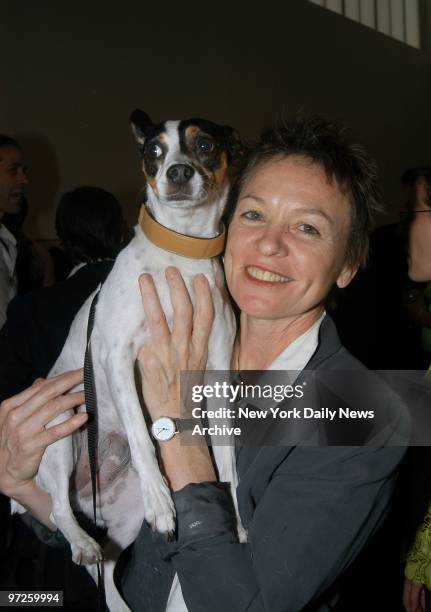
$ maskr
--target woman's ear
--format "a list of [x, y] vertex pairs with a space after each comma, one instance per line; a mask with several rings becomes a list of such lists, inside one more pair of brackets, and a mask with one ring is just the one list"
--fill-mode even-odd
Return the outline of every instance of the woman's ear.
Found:
[[358, 270], [359, 266], [351, 267], [346, 265], [342, 270], [338, 277], [336, 281], [338, 288], [343, 289], [349, 284], [356, 274]]

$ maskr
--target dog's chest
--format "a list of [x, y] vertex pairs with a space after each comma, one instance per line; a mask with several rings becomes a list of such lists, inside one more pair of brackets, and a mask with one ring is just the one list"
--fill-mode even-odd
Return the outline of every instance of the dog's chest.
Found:
[[192, 285], [193, 278], [200, 273], [204, 273], [210, 283], [217, 317], [217, 313], [225, 301], [223, 275], [219, 261], [212, 259], [189, 259], [161, 249], [148, 240], [137, 226], [135, 236], [129, 245], [120, 253], [112, 270], [101, 290], [97, 307], [92, 343], [97, 344], [102, 361], [114, 353], [127, 348], [132, 352], [134, 359], [140, 345], [148, 339], [148, 326], [146, 325], [138, 281], [139, 277], [143, 272], [151, 274], [156, 286], [161, 305], [169, 325], [172, 321], [172, 306], [168, 287], [165, 276], [165, 269], [170, 266], [176, 266], [180, 270], [193, 302], [194, 296]]

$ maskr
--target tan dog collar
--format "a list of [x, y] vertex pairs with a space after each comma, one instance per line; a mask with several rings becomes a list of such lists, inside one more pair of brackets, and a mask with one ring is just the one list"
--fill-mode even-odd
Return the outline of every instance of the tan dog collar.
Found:
[[222, 224], [222, 232], [217, 236], [213, 238], [199, 238], [187, 236], [176, 232], [161, 225], [148, 213], [144, 205], [142, 205], [139, 217], [139, 224], [143, 232], [148, 239], [157, 246], [165, 250], [185, 257], [197, 259], [205, 259], [214, 257], [223, 252], [225, 241], [225, 228]]

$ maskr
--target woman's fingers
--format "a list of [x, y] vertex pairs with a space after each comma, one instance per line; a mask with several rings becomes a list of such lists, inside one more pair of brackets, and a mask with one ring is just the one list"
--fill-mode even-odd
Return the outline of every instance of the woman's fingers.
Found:
[[70, 435], [84, 425], [88, 419], [88, 413], [84, 412], [75, 415], [63, 422], [57, 425], [51, 426], [45, 429], [40, 438], [40, 445], [45, 448], [46, 446]]
[[83, 378], [83, 373], [81, 369], [64, 373], [53, 378], [45, 380], [38, 379], [33, 385], [22, 392], [2, 402], [0, 409], [0, 426], [9, 415], [9, 419], [13, 414], [13, 423], [17, 425], [39, 410], [50, 400], [65, 393], [82, 382]]
[[35, 425], [39, 425], [40, 429], [46, 428], [51, 421], [66, 411], [77, 407], [81, 405], [85, 402], [85, 396], [83, 391], [80, 392], [70, 393], [66, 395], [61, 395], [50, 400], [33, 416]]
[[194, 309], [188, 290], [182, 277], [177, 268], [167, 268], [166, 275], [169, 286], [174, 318], [172, 338], [181, 354], [185, 354], [192, 361], [181, 365], [187, 369], [202, 368], [206, 366], [201, 362], [206, 359], [209, 336], [211, 331], [214, 313], [211, 290], [205, 274], [198, 274], [193, 280], [193, 287], [195, 295], [195, 305]]
[[150, 330], [151, 340], [156, 346], [168, 342], [170, 334], [165, 315], [161, 306], [160, 302], [154, 282], [150, 274], [142, 274], [139, 278], [139, 283], [142, 299], [143, 307]]
[[89, 416], [85, 413], [64, 415], [60, 423], [47, 427], [50, 422], [64, 413], [84, 403], [84, 395], [83, 391], [64, 394], [82, 382], [82, 370], [75, 370], [48, 380], [40, 380], [21, 393], [3, 402], [0, 411], [0, 487], [11, 496], [15, 488], [33, 479], [38, 470], [41, 458], [46, 446], [71, 434], [84, 424]]
[[43, 384], [43, 381], [39, 379], [29, 387], [22, 392], [7, 399], [0, 403], [0, 424], [4, 421], [7, 415], [14, 409], [22, 405], [38, 392]]
[[[200, 369], [205, 367], [209, 338], [214, 317], [214, 310], [211, 291], [207, 278], [202, 274], [197, 275], [192, 282], [195, 294], [195, 308], [183, 278], [178, 269], [174, 267], [168, 267], [165, 272], [171, 299], [173, 314], [173, 325], [171, 333], [167, 324], [154, 282], [150, 275], [144, 273], [139, 279], [144, 309], [150, 329], [151, 340], [147, 352], [143, 347], [138, 354], [141, 363], [146, 353], [151, 352], [154, 358], [157, 353], [168, 368], [179, 358], [176, 369]], [[151, 356], [147, 354], [145, 358], [147, 363]]]
[[76, 407], [84, 403], [84, 392], [78, 392], [65, 395], [61, 395], [53, 399], [48, 400], [41, 408], [33, 413], [28, 414], [27, 418], [23, 418], [21, 412], [25, 406], [20, 407], [10, 412], [4, 421], [0, 432], [3, 445], [11, 435], [15, 436], [20, 439], [31, 439], [46, 428], [51, 421], [66, 411]]
[[50, 422], [63, 413], [79, 406], [84, 403], [84, 392], [77, 392], [64, 395], [60, 395], [50, 399], [37, 410], [31, 413], [27, 413], [27, 418], [23, 418], [21, 412], [26, 408], [25, 404], [9, 412], [2, 425], [0, 432], [0, 443], [2, 447], [9, 446], [12, 442], [20, 447], [24, 443], [36, 449], [56, 441], [58, 433], [63, 437], [74, 431], [88, 419], [87, 413], [71, 416], [67, 415], [60, 425], [64, 426], [48, 436], [39, 437], [58, 425], [48, 426]]
[[60, 424], [41, 431], [30, 436], [17, 432], [4, 440], [0, 447], [0, 490], [5, 494], [14, 498], [18, 489], [34, 479], [38, 471], [43, 454], [47, 446], [71, 434], [83, 425], [88, 418], [86, 413], [81, 413], [74, 416]]
[[[4, 410], [4, 418], [8, 417], [15, 427], [34, 414], [37, 415], [42, 408], [50, 401], [62, 395], [82, 382], [83, 377], [82, 368], [62, 374], [51, 379], [35, 383], [29, 388], [2, 403], [1, 412]], [[74, 403], [73, 407], [80, 404]], [[79, 401], [79, 397], [75, 401]]]

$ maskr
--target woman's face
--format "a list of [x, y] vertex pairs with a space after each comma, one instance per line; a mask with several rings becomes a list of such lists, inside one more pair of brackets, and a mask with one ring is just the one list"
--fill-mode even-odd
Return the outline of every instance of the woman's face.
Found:
[[297, 155], [269, 161], [255, 169], [239, 195], [237, 206], [229, 230], [225, 258], [225, 269], [228, 287], [234, 299], [242, 311], [251, 316], [264, 319], [288, 319], [320, 308], [334, 283], [341, 287], [346, 286], [354, 274], [345, 264], [346, 243], [350, 225], [350, 207], [347, 195], [342, 192], [335, 181], [329, 182], [323, 167]]
[[[409, 255], [408, 259], [409, 267], [409, 275], [411, 279], [417, 282], [427, 282], [431, 281], [431, 210], [427, 203], [426, 185], [422, 178], [416, 183], [415, 192], [415, 196], [412, 203], [413, 207], [413, 216], [409, 228]], [[415, 214], [415, 211], [425, 211], [430, 210], [430, 212], [419, 212]]]

